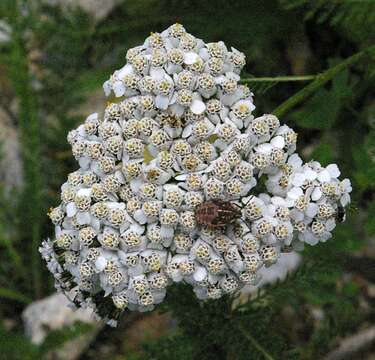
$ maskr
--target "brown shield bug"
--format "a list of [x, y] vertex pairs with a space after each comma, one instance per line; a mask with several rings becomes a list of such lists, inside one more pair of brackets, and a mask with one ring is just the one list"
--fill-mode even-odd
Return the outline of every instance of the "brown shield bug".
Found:
[[238, 205], [230, 202], [217, 199], [209, 201], [200, 204], [195, 210], [195, 215], [198, 225], [204, 226], [209, 228], [216, 229], [222, 228], [240, 218], [242, 214], [241, 209]]

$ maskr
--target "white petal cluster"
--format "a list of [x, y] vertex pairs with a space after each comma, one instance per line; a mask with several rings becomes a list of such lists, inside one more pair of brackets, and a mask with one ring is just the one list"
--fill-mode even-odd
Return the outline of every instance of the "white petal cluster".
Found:
[[[70, 132], [67, 138], [80, 168], [69, 175], [61, 190], [61, 204], [50, 212], [49, 216], [56, 227], [54, 241], [44, 242], [41, 252], [60, 289], [67, 292], [74, 288], [76, 292], [74, 300], [78, 305], [92, 306], [101, 317], [114, 321], [124, 309], [144, 311], [150, 310], [164, 299], [168, 283], [184, 281], [191, 284], [197, 297], [214, 299], [234, 292], [247, 284], [256, 284], [259, 280], [258, 270], [263, 266], [270, 266], [276, 262], [280, 253], [291, 247], [298, 249], [305, 243], [313, 245], [330, 238], [340, 209], [350, 202], [350, 180], [338, 180], [340, 173], [336, 165], [332, 164], [324, 168], [317, 162], [304, 163], [295, 152], [297, 134], [273, 115], [253, 116], [254, 105], [251, 90], [239, 83], [239, 74], [245, 63], [245, 55], [233, 48], [228, 49], [223, 42], [206, 43], [186, 32], [182, 25], [175, 24], [163, 32], [151, 34], [142, 45], [129, 50], [126, 56], [127, 63], [104, 83], [104, 92], [113, 99], [107, 106], [103, 116], [92, 114], [77, 129]], [[196, 209], [200, 204], [220, 199], [240, 209], [241, 216], [221, 228], [197, 225]], [[257, 183], [265, 191], [257, 195]]]

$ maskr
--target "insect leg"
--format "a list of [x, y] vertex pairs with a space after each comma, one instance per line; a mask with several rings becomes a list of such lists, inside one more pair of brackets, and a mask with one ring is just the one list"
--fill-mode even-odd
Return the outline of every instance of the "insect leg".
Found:
[[244, 205], [245, 208], [249, 202], [254, 198], [254, 195], [250, 195], [249, 199], [248, 200]]
[[244, 223], [248, 229], [248, 231], [244, 234], [242, 235], [244, 236], [251, 232], [251, 226], [247, 221], [242, 218], [239, 220], [243, 222], [241, 223]]

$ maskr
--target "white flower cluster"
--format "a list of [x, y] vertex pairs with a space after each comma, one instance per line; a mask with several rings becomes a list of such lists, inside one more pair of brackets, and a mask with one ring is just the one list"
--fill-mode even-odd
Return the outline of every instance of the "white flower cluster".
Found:
[[[271, 114], [254, 118], [252, 93], [245, 85], [239, 85], [239, 74], [245, 63], [245, 55], [233, 48], [229, 51], [223, 42], [206, 44], [185, 31], [182, 25], [175, 24], [163, 32], [150, 34], [143, 45], [129, 50], [126, 55], [127, 63], [104, 83], [104, 92], [115, 99], [106, 108], [103, 117], [93, 114], [67, 136], [74, 156], [78, 160], [80, 168], [69, 175], [61, 190], [61, 204], [48, 214], [56, 227], [56, 240], [44, 242], [41, 252], [56, 280], [57, 286], [66, 292], [74, 288], [76, 292], [74, 300], [80, 306], [91, 305], [101, 317], [114, 321], [125, 308], [149, 311], [165, 297], [167, 284], [183, 281], [192, 285], [197, 297], [214, 299], [234, 292], [247, 284], [256, 284], [259, 280], [258, 269], [276, 262], [279, 254], [289, 248], [299, 249], [303, 243], [314, 245], [329, 238], [338, 218], [344, 216], [343, 207], [349, 203], [351, 187], [349, 180], [338, 181], [339, 171], [334, 163], [325, 168], [317, 162], [304, 163], [295, 152], [297, 134]], [[204, 210], [205, 204], [213, 204], [214, 214], [198, 214], [197, 207]], [[215, 224], [215, 216], [221, 213], [221, 206], [229, 209], [219, 225]], [[259, 181], [267, 193], [256, 194], [255, 188]]]

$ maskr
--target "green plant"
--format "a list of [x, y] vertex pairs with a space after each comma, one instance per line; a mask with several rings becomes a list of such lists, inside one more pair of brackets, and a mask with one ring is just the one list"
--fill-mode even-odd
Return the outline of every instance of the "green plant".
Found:
[[[244, 80], [259, 98], [258, 115], [272, 110], [299, 131], [299, 142], [304, 149], [306, 158], [317, 158], [325, 164], [338, 161], [343, 165], [343, 174], [353, 180], [355, 210], [347, 213], [348, 223], [339, 226], [334, 238], [320, 248], [305, 250], [303, 266], [283, 283], [266, 287], [254, 298], [233, 309], [231, 298], [205, 303], [197, 302], [188, 289], [182, 286], [174, 288], [162, 310], [172, 313], [178, 324], [177, 330], [158, 341], [148, 341], [135, 357], [154, 359], [193, 358], [260, 359], [319, 359], [336, 345], [337, 338], [356, 332], [364, 318], [359, 302], [363, 301], [360, 284], [345, 273], [353, 270], [360, 278], [362, 269], [352, 268], [353, 253], [358, 254], [375, 232], [375, 149], [375, 116], [373, 98], [375, 68], [374, 63], [375, 13], [373, 1], [335, 0], [303, 0], [281, 1], [281, 8], [278, 1], [173, 1], [124, 1], [117, 6], [108, 19], [96, 23], [80, 10], [74, 9], [65, 12], [38, 2], [21, 1], [3, 0], [0, 4], [0, 16], [14, 28], [10, 42], [0, 44], [2, 106], [9, 98], [17, 104], [15, 113], [11, 117], [20, 134], [23, 151], [25, 179], [23, 188], [6, 191], [0, 187], [0, 316], [18, 319], [18, 314], [28, 302], [51, 291], [52, 285], [36, 254], [40, 241], [52, 234], [45, 215], [49, 206], [56, 205], [61, 180], [73, 169], [73, 163], [67, 155], [66, 133], [81, 120], [76, 111], [89, 93], [96, 89], [114, 68], [122, 64], [126, 49], [136, 44], [150, 32], [162, 29], [176, 21], [182, 22], [187, 29], [206, 39], [222, 39], [245, 52], [248, 58], [247, 76]], [[1, 347], [10, 359], [40, 358], [40, 349], [27, 343], [16, 331], [8, 331], [1, 328]], [[307, 60], [288, 55], [290, 48], [302, 43], [308, 47]]]

